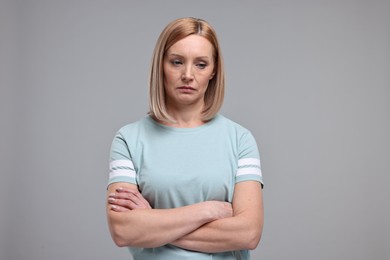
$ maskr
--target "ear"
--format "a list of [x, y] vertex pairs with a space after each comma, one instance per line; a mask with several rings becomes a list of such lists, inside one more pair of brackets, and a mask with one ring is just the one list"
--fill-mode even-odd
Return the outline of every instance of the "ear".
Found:
[[213, 78], [215, 74], [215, 72], [213, 72], [210, 77], [209, 80], [213, 79]]

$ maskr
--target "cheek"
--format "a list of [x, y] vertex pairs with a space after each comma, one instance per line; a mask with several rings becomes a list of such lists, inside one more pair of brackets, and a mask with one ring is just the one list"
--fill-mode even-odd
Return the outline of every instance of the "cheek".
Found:
[[170, 70], [166, 63], [164, 63], [163, 69], [163, 73], [164, 81], [163, 79], [164, 84], [166, 84], [170, 82], [172, 77], [172, 71], [170, 71]]
[[[164, 84], [168, 84], [168, 85], [173, 83], [177, 81], [178, 80], [178, 76], [176, 71], [168, 70], [164, 70]], [[180, 80], [180, 77], [179, 78]]]
[[200, 79], [199, 83], [201, 86], [206, 88], [208, 85], [211, 79], [211, 76], [207, 75], [208, 76], [204, 76]]
[[165, 73], [164, 71], [164, 81], [163, 81], [165, 86], [170, 85], [172, 81], [172, 75], [169, 73]]

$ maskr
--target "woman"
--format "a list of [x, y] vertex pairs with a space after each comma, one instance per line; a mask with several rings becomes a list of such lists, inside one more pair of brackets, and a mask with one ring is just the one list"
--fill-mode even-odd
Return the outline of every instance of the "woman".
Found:
[[119, 130], [112, 143], [107, 206], [108, 222], [113, 239], [118, 246], [128, 246], [134, 259], [181, 259], [249, 259], [249, 250], [256, 248], [261, 236], [263, 223], [262, 180], [259, 156], [255, 140], [249, 131], [219, 114], [224, 92], [224, 73], [222, 57], [215, 32], [206, 21], [193, 18], [183, 18], [172, 21], [162, 32], [155, 47], [150, 80], [150, 111], [148, 116]]

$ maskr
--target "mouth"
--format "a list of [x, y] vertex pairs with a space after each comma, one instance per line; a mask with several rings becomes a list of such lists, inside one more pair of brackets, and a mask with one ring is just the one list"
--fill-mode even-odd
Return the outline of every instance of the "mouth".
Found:
[[196, 89], [190, 86], [180, 86], [182, 87], [178, 87], [178, 90], [182, 92], [183, 93], [191, 93], [195, 91], [196, 91]]
[[190, 86], [182, 86], [177, 89], [186, 90], [194, 90], [196, 89]]

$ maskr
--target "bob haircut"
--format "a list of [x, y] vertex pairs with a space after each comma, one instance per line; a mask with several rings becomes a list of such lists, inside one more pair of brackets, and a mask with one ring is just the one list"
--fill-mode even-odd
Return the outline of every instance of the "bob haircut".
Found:
[[177, 42], [186, 37], [192, 35], [198, 35], [207, 39], [213, 47], [214, 71], [214, 76], [209, 82], [204, 98], [205, 105], [201, 115], [204, 122], [211, 120], [218, 112], [222, 105], [224, 97], [225, 79], [223, 61], [219, 44], [216, 33], [209, 23], [201, 19], [193, 18], [179, 18], [169, 23], [162, 32], [159, 37], [154, 50], [150, 72], [149, 91], [149, 103], [150, 109], [149, 114], [154, 118], [161, 121], [170, 122], [174, 123], [175, 121], [168, 113], [166, 107], [163, 66], [164, 57], [168, 49]]

